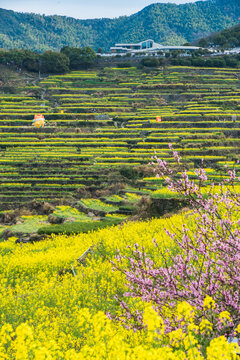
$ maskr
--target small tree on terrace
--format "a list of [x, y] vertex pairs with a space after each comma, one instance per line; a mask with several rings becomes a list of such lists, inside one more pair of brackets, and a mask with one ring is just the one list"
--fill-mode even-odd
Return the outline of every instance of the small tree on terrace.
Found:
[[198, 43], [199, 46], [203, 48], [205, 48], [209, 46], [209, 43], [206, 39], [202, 38]]
[[70, 63], [70, 70], [86, 69], [93, 65], [96, 62], [97, 56], [93, 49], [89, 47], [80, 48], [76, 48], [65, 46], [65, 47], [61, 49], [61, 53], [65, 54], [69, 59]]
[[42, 70], [43, 72], [52, 73], [63, 73], [69, 71], [69, 61], [68, 57], [64, 54], [56, 52], [50, 51], [48, 51], [43, 54], [40, 58], [42, 62]]

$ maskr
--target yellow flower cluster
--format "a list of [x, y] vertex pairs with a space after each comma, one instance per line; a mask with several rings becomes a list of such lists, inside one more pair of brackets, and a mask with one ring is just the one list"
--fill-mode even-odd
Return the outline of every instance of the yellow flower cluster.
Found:
[[230, 316], [230, 313], [228, 311], [224, 311], [219, 314], [219, 318], [222, 323], [229, 322], [227, 321], [231, 322], [232, 320]]
[[[184, 333], [180, 328], [168, 334], [164, 335], [164, 329], [163, 320], [157, 314], [150, 305], [146, 305], [143, 317], [146, 324], [147, 328], [141, 331], [136, 332], [128, 330], [108, 319], [104, 312], [99, 311], [93, 316], [87, 307], [76, 310], [75, 315], [77, 321], [74, 332], [78, 335], [76, 339], [72, 339], [66, 334], [60, 332], [60, 342], [50, 338], [43, 343], [41, 337], [36, 337], [32, 326], [26, 323], [20, 324], [14, 331], [11, 325], [6, 324], [1, 328], [0, 335], [0, 358], [7, 360], [14, 359], [18, 360], [29, 359], [39, 360], [44, 359], [65, 359], [70, 360], [97, 359], [101, 360], [105, 359], [134, 360], [140, 359], [165, 360], [183, 360], [187, 359], [192, 360], [203, 360], [205, 359], [202, 353], [197, 339], [196, 332], [189, 327], [188, 333]], [[207, 348], [207, 360], [221, 359], [228, 360], [237, 358], [238, 345], [228, 343], [225, 337], [221, 336], [212, 340]], [[65, 342], [60, 343], [63, 339], [70, 342], [67, 346]]]
[[215, 307], [215, 302], [210, 296], [206, 296], [204, 300], [203, 307], [206, 309], [214, 309]]

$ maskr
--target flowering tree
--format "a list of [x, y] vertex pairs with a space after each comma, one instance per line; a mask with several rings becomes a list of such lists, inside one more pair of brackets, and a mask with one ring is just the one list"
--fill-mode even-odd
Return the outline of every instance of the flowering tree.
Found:
[[[184, 300], [193, 307], [198, 314], [198, 320], [200, 324], [202, 316], [210, 320], [212, 332], [216, 335], [232, 335], [240, 322], [240, 243], [239, 214], [240, 196], [236, 190], [236, 182], [240, 180], [236, 178], [235, 170], [227, 170], [228, 179], [219, 185], [208, 184], [205, 170], [201, 168], [195, 171], [197, 180], [190, 180], [186, 170], [182, 170], [181, 159], [177, 152], [173, 151], [172, 146], [170, 145], [175, 161], [175, 166], [169, 166], [167, 162], [155, 157], [152, 162], [157, 176], [164, 178], [169, 188], [188, 201], [191, 209], [191, 215], [195, 221], [194, 227], [183, 224], [182, 228], [175, 228], [172, 232], [166, 230], [167, 234], [176, 244], [178, 251], [162, 250], [158, 243], [153, 239], [161, 260], [161, 266], [157, 266], [151, 258], [136, 244], [130, 257], [125, 259], [130, 263], [127, 270], [122, 268], [120, 263], [123, 259], [119, 253], [114, 266], [126, 275], [128, 290], [124, 295], [125, 297], [138, 298], [152, 303], [159, 314], [163, 315], [166, 330], [170, 332], [179, 325], [179, 321], [171, 310]], [[125, 313], [125, 318], [132, 319], [131, 325], [140, 328], [143, 324], [141, 315], [138, 311], [134, 313], [130, 310], [125, 302], [120, 301]]]

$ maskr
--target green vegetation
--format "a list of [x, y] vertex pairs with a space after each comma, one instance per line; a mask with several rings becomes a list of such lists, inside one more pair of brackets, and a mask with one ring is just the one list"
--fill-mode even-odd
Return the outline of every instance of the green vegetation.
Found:
[[[165, 182], [155, 178], [152, 170], [148, 165], [155, 153], [163, 159], [173, 161], [168, 146], [169, 142], [179, 152], [188, 168], [190, 178], [195, 179], [194, 170], [199, 167], [204, 159], [204, 165], [208, 170], [209, 182], [218, 182], [226, 177], [225, 164], [239, 172], [240, 167], [237, 161], [239, 157], [240, 109], [239, 80], [240, 69], [171, 66], [145, 69], [129, 68], [102, 68], [98, 70], [76, 71], [62, 75], [53, 75], [18, 89], [16, 94], [4, 93], [0, 94], [0, 168], [1, 210], [27, 205], [33, 201], [42, 202], [49, 202], [55, 206], [54, 215], [65, 221], [90, 221], [88, 213], [92, 213], [95, 217], [114, 212], [116, 217], [120, 213], [130, 215], [142, 196], [170, 200], [175, 197], [163, 188]], [[46, 119], [46, 126], [42, 129], [37, 129], [32, 126], [32, 120], [35, 113], [43, 113]], [[73, 210], [56, 208], [60, 203], [77, 209], [75, 214]], [[162, 121], [157, 123], [156, 117], [160, 117]]]
[[30, 216], [24, 215], [19, 219], [18, 223], [10, 226], [1, 226], [0, 229], [0, 239], [4, 230], [9, 229], [13, 233], [22, 233], [27, 234], [36, 233], [40, 227], [43, 227], [47, 222], [47, 216], [42, 215], [36, 215]]
[[33, 72], [50, 73], [65, 73], [70, 70], [87, 69], [91, 66], [95, 64], [97, 57], [95, 53], [91, 48], [87, 47], [82, 49], [78, 48], [73, 48], [65, 47], [59, 52], [47, 51], [43, 54], [39, 54], [30, 50], [21, 50], [15, 49], [8, 51], [4, 50], [0, 50], [0, 64], [11, 66], [16, 66], [18, 70], [22, 69]]
[[69, 60], [69, 67], [71, 70], [86, 69], [95, 64], [96, 59], [96, 55], [94, 51], [89, 47], [85, 47], [82, 49], [65, 46], [61, 50], [61, 54], [66, 56]]
[[106, 220], [101, 221], [83, 222], [77, 222], [67, 223], [56, 225], [42, 227], [38, 229], [38, 234], [46, 235], [57, 234], [64, 234], [68, 235], [80, 233], [86, 233], [107, 227], [119, 224], [122, 220], [120, 219], [108, 219]]
[[114, 212], [119, 209], [118, 208], [118, 207], [112, 205], [106, 204], [103, 202], [97, 199], [82, 199], [80, 203], [81, 204], [85, 207], [87, 207], [91, 210], [97, 210], [102, 211], [107, 213]]
[[202, 67], [223, 68], [229, 67], [230, 68], [239, 68], [240, 62], [240, 56], [238, 55], [232, 55], [234, 56], [229, 55], [210, 57], [206, 57], [204, 58], [193, 53], [191, 58], [189, 57], [186, 58], [182, 57], [171, 58], [169, 62], [173, 65], [187, 66]]
[[69, 206], [56, 206], [56, 208], [53, 212], [53, 215], [58, 216], [56, 217], [62, 218], [66, 220], [70, 219], [76, 221], [89, 221], [91, 220], [86, 214], [79, 211], [75, 208], [73, 208]]
[[141, 65], [149, 67], [155, 67], [159, 66], [159, 60], [157, 58], [151, 57], [145, 57], [147, 58], [143, 58], [141, 61]]
[[[22, 241], [26, 242], [28, 241], [32, 242], [41, 240], [42, 237], [35, 236], [37, 233], [45, 236], [53, 233], [57, 234], [62, 233], [68, 234], [86, 232], [118, 224], [126, 220], [127, 216], [112, 211], [118, 211], [119, 207], [110, 205], [95, 199], [95, 203], [100, 202], [102, 207], [98, 206], [98, 210], [103, 212], [102, 217], [98, 216], [90, 212], [94, 210], [85, 204], [85, 209], [88, 213], [88, 215], [70, 206], [58, 206], [54, 207], [48, 204], [43, 205], [42, 210], [46, 209], [50, 210], [50, 215], [44, 215], [37, 214], [33, 215], [21, 215], [21, 210], [14, 214], [14, 210], [0, 212], [2, 222], [6, 224], [0, 225], [0, 240], [6, 240], [11, 237], [15, 237]], [[88, 203], [89, 206], [93, 207], [94, 200], [89, 199]], [[133, 195], [135, 202], [138, 197], [134, 194]], [[129, 203], [131, 203], [131, 199], [129, 196]], [[125, 200], [127, 203], [127, 195]], [[83, 199], [81, 203], [85, 203]], [[33, 233], [33, 237], [29, 236]], [[30, 213], [29, 209], [27, 212]]]
[[64, 46], [77, 47], [91, 46], [96, 50], [99, 48], [104, 51], [108, 50], [110, 46], [120, 42], [138, 42], [148, 38], [152, 38], [156, 41], [165, 44], [173, 45], [182, 44], [187, 41], [192, 41], [204, 36], [232, 26], [239, 22], [240, 12], [240, 5], [238, 0], [231, 0], [225, 1], [221, 0], [211, 1], [210, 0], [180, 5], [160, 3], [151, 5], [131, 16], [124, 16], [113, 19], [101, 19], [81, 20], [60, 16], [49, 16], [15, 12], [2, 9], [0, 11], [0, 47], [9, 49], [14, 48], [25, 48], [38, 51], [59, 50]]
[[240, 47], [240, 26], [239, 24], [229, 29], [225, 29], [222, 31], [210, 36], [206, 38], [203, 38], [198, 41], [199, 46], [206, 47], [210, 45], [212, 46], [216, 46], [222, 49], [227, 49], [236, 47]]

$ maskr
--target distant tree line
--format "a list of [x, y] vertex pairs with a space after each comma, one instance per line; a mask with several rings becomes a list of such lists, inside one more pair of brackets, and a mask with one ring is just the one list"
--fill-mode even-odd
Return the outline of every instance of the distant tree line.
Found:
[[217, 56], [205, 58], [201, 57], [183, 58], [175, 58], [171, 59], [170, 63], [173, 65], [185, 66], [204, 67], [226, 68], [225, 67], [235, 68], [239, 67], [240, 63], [240, 56], [238, 55], [234, 56], [227, 55], [223, 56]]
[[209, 57], [204, 57], [197, 55], [193, 55], [195, 56], [187, 57], [173, 56], [164, 58], [146, 57], [142, 59], [140, 65], [147, 67], [155, 67], [169, 65], [203, 67], [208, 67], [225, 68], [223, 67], [238, 68], [240, 65], [240, 55], [229, 55]]
[[47, 51], [42, 54], [29, 50], [18, 49], [8, 50], [0, 50], [0, 63], [10, 66], [14, 66], [18, 68], [33, 72], [50, 73], [65, 73], [71, 70], [75, 70], [86, 69], [90, 67], [95, 64], [97, 57], [93, 49], [89, 47], [79, 48], [67, 47], [62, 48], [60, 52]]

